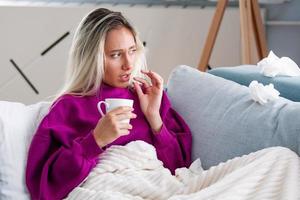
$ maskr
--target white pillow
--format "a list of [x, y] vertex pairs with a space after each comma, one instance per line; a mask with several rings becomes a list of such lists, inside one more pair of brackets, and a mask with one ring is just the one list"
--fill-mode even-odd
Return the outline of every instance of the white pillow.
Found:
[[23, 104], [14, 102], [0, 101], [0, 172], [0, 199], [3, 200], [21, 199], [23, 200], [30, 199], [25, 182], [25, 171], [27, 156], [27, 152], [33, 135], [42, 118], [48, 111], [50, 104], [49, 102], [42, 102], [27, 106]]

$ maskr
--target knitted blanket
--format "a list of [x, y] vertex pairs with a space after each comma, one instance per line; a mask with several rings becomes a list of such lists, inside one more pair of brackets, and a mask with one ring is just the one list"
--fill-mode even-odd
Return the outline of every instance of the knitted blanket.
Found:
[[265, 149], [240, 157], [238, 157], [204, 171], [201, 167], [200, 159], [193, 162], [189, 168], [178, 168], [174, 177], [168, 169], [164, 168], [162, 162], [157, 159], [155, 148], [153, 146], [141, 141], [136, 141], [123, 146], [112, 146], [100, 155], [99, 162], [86, 179], [68, 195], [67, 200], [80, 200], [84, 199], [95, 200], [185, 200], [218, 199], [239, 200], [284, 199], [295, 200], [300, 198], [300, 158], [290, 150], [282, 147], [274, 147]]

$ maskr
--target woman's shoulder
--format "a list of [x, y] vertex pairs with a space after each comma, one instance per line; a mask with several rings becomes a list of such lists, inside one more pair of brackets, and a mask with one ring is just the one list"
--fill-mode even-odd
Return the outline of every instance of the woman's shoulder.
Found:
[[76, 105], [78, 101], [81, 101], [79, 100], [85, 97], [81, 96], [78, 96], [70, 94], [65, 94], [61, 96], [56, 99], [52, 104], [50, 108], [50, 110], [56, 109], [62, 107], [67, 107]]
[[90, 96], [83, 96], [68, 94], [64, 94], [56, 99], [52, 104], [49, 110], [48, 115], [57, 117], [58, 115], [61, 116], [67, 116], [76, 115], [77, 112], [87, 105], [91, 98]]

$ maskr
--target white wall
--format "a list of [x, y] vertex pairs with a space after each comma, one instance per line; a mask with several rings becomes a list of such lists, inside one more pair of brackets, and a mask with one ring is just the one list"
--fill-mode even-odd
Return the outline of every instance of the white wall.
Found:
[[[17, 101], [28, 104], [43, 100], [47, 97], [54, 94], [63, 83], [65, 69], [68, 52], [71, 42], [73, 32], [82, 17], [88, 12], [96, 6], [90, 5], [88, 6], [64, 7], [0, 7], [0, 23], [1, 27], [0, 36], [0, 100]], [[214, 8], [210, 8], [202, 9], [198, 8], [164, 7], [148, 7], [136, 6], [132, 7], [124, 6], [105, 6], [114, 10], [120, 10], [133, 22], [139, 31], [142, 40], [147, 42], [147, 55], [149, 68], [161, 74], [166, 81], [170, 72], [176, 65], [183, 64], [194, 66], [198, 64], [201, 53], [211, 21], [214, 12]], [[213, 53], [210, 63], [213, 66], [231, 66], [240, 64], [240, 46], [239, 13], [238, 9], [228, 8], [225, 13], [221, 28]], [[36, 87], [41, 94], [37, 95], [33, 91], [18, 73], [9, 61], [12, 57]], [[46, 48], [67, 31], [72, 32], [69, 36], [43, 57], [39, 55]]]

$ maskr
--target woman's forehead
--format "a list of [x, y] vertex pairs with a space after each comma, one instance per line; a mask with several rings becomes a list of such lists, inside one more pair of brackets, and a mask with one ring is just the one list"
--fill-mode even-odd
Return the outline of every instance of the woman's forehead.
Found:
[[133, 35], [131, 31], [128, 29], [124, 27], [116, 29], [114, 29], [108, 32], [105, 43], [105, 48], [108, 49], [120, 49], [129, 48], [135, 45], [135, 40]]

